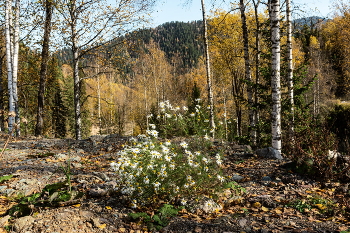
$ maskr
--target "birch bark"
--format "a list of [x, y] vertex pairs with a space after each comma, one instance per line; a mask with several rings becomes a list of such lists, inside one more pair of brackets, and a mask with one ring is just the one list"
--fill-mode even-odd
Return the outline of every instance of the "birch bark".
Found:
[[214, 114], [213, 97], [212, 82], [211, 77], [210, 62], [209, 47], [207, 31], [207, 24], [206, 15], [205, 4], [204, 0], [201, 0], [202, 10], [204, 33], [203, 38], [204, 36], [204, 44], [205, 56], [206, 64], [207, 82], [208, 98], [208, 102], [210, 107], [209, 112], [210, 110], [209, 116], [210, 124], [210, 128], [211, 134], [214, 139], [215, 135], [215, 127]]
[[6, 48], [7, 68], [8, 84], [9, 106], [8, 129], [11, 134], [16, 128], [16, 135], [20, 137], [19, 117], [18, 96], [17, 85], [18, 63], [19, 41], [19, 18], [20, 4], [20, 0], [16, 0], [14, 7], [12, 0], [6, 0], [5, 13], [5, 28]]
[[282, 134], [281, 129], [281, 102], [280, 79], [280, 0], [271, 0], [270, 3], [271, 31], [272, 53], [272, 75], [271, 79], [272, 95], [272, 117], [271, 121], [272, 133], [272, 147], [280, 152], [281, 152], [282, 148], [282, 142], [281, 138]]

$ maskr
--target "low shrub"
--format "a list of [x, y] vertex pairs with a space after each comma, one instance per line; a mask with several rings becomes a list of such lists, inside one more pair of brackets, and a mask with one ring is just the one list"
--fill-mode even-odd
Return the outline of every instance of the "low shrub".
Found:
[[157, 136], [158, 132], [154, 130], [149, 130], [147, 135], [141, 135], [133, 141], [131, 145], [126, 145], [123, 150], [118, 153], [119, 155], [118, 161], [111, 163], [111, 166], [119, 176], [119, 184], [118, 191], [122, 194], [127, 196], [132, 207], [136, 208], [144, 206], [151, 206], [156, 207], [161, 203], [172, 203], [183, 200], [187, 197], [205, 195], [213, 195], [221, 190], [228, 181], [222, 172], [221, 166], [223, 162], [223, 156], [218, 153], [213, 156], [209, 156], [202, 151], [191, 151], [188, 142], [183, 141], [178, 144], [173, 143], [169, 141], [162, 142], [149, 135]]

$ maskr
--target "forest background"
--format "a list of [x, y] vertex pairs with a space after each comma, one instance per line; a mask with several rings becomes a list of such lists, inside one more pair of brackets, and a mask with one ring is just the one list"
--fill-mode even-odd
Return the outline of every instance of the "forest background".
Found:
[[[104, 1], [21, 1], [15, 0], [9, 8], [1, 4], [1, 13], [12, 8], [14, 20], [10, 36], [15, 36], [16, 26], [20, 31], [18, 57], [18, 95], [16, 109], [16, 134], [66, 138], [70, 137], [83, 138], [96, 134], [138, 135], [155, 126], [162, 137], [187, 136], [196, 135], [210, 137], [209, 111], [207, 97], [207, 85], [203, 38], [203, 21], [183, 22], [168, 22], [154, 28], [146, 27], [154, 1], [117, 1], [116, 6]], [[297, 144], [300, 150], [339, 150], [347, 153], [349, 146], [350, 109], [348, 105], [350, 78], [349, 63], [350, 49], [349, 45], [350, 19], [349, 3], [340, 1], [335, 4], [333, 18], [324, 18], [313, 16], [293, 20], [293, 33], [294, 103], [295, 112], [291, 115], [288, 91], [287, 26], [285, 19], [286, 9], [281, 8], [281, 70], [282, 139], [285, 153]], [[239, 143], [251, 144], [249, 110], [253, 108], [255, 113], [254, 129], [257, 133], [256, 147], [263, 147], [271, 145], [271, 30], [267, 3], [260, 1], [245, 2], [245, 11], [247, 26], [252, 80], [245, 79], [245, 62], [241, 12], [238, 3], [232, 2], [231, 11], [214, 10], [208, 19], [208, 33], [215, 117], [215, 137]], [[8, 68], [6, 68], [6, 28], [1, 26], [0, 49], [0, 130], [5, 132], [10, 128], [6, 121], [14, 114], [9, 107]], [[248, 90], [252, 90], [254, 102], [248, 103]], [[295, 135], [290, 135], [291, 118], [295, 118], [293, 124]], [[76, 108], [80, 108], [81, 123], [77, 119]], [[46, 58], [44, 46], [49, 47]], [[1, 20], [7, 21], [5, 12]], [[46, 71], [42, 63], [47, 60]], [[75, 132], [81, 127], [81, 135]]]

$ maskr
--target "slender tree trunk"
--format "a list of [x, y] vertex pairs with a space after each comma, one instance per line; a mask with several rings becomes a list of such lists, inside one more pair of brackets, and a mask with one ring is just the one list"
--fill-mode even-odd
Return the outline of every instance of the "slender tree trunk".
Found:
[[213, 139], [215, 136], [215, 127], [214, 114], [213, 95], [212, 84], [211, 75], [210, 64], [209, 45], [208, 41], [207, 28], [206, 13], [204, 0], [201, 0], [202, 10], [203, 21], [204, 31], [204, 46], [206, 65], [207, 80], [208, 98], [208, 102], [210, 106], [210, 110], [209, 108], [210, 114], [209, 113], [210, 120], [210, 126]]
[[256, 28], [255, 35], [255, 47], [256, 51], [255, 56], [255, 80], [256, 88], [255, 86], [254, 106], [255, 104], [254, 112], [256, 125], [257, 131], [257, 144], [259, 143], [260, 133], [259, 127], [257, 127], [259, 120], [260, 115], [259, 112], [259, 99], [258, 86], [260, 82], [260, 25], [258, 13], [258, 9], [260, 2], [260, 0], [256, 2], [253, 0], [254, 9], [255, 17], [255, 24]]
[[42, 135], [43, 131], [44, 123], [43, 117], [44, 113], [45, 99], [45, 92], [47, 77], [47, 71], [49, 56], [49, 46], [50, 40], [51, 26], [53, 6], [52, 0], [46, 0], [45, 3], [45, 13], [46, 13], [45, 17], [44, 32], [42, 50], [41, 59], [40, 78], [38, 94], [37, 122], [36, 124], [35, 135], [37, 136]]
[[291, 116], [289, 130], [289, 135], [291, 140], [294, 141], [294, 91], [293, 74], [293, 70], [292, 41], [292, 32], [291, 11], [291, 0], [286, 0], [286, 10], [287, 30], [287, 60], [288, 64], [287, 77], [289, 94], [290, 108], [290, 114]]
[[248, 33], [248, 29], [246, 20], [245, 9], [244, 0], [240, 0], [240, 7], [242, 26], [243, 37], [244, 49], [245, 71], [245, 78], [247, 85], [248, 102], [249, 120], [250, 128], [249, 126], [250, 138], [252, 143], [255, 148], [256, 145], [256, 140], [257, 136], [256, 131], [256, 126], [254, 110], [253, 93], [252, 87], [251, 68], [250, 63], [249, 46]]
[[81, 80], [79, 74], [80, 50], [79, 52], [77, 33], [77, 28], [76, 30], [77, 25], [78, 15], [76, 7], [76, 1], [72, 0], [69, 5], [70, 23], [71, 37], [71, 41], [72, 43], [71, 48], [73, 55], [73, 68], [74, 90], [74, 99], [75, 121], [75, 136], [76, 140], [81, 140], [82, 135], [81, 130], [82, 130], [81, 109], [81, 104], [80, 100], [81, 92]]
[[16, 132], [16, 136], [20, 136], [20, 118], [18, 100], [18, 67], [19, 47], [19, 33], [20, 27], [19, 23], [20, 11], [20, 0], [16, 0], [15, 3], [14, 33], [13, 36], [14, 37], [13, 42], [14, 53], [13, 54], [13, 63], [12, 61], [13, 69], [13, 74], [12, 79], [13, 77], [12, 85], [13, 97], [15, 109], [15, 114]]
[[280, 0], [271, 0], [270, 4], [271, 14], [270, 12], [271, 22], [271, 31], [272, 53], [272, 76], [271, 80], [272, 92], [272, 117], [271, 121], [272, 133], [272, 147], [280, 152], [281, 152], [282, 148], [282, 144], [281, 135], [282, 135], [281, 128], [281, 102], [280, 79]]
[[81, 134], [82, 123], [81, 116], [81, 108], [80, 97], [81, 89], [80, 84], [81, 86], [81, 81], [79, 75], [79, 54], [78, 49], [75, 45], [75, 43], [73, 43], [73, 57], [74, 55], [73, 61], [73, 65], [74, 69], [73, 73], [74, 79], [74, 97], [75, 117], [75, 136], [76, 140], [81, 140], [82, 135]]
[[99, 130], [99, 134], [102, 135], [102, 126], [101, 109], [101, 91], [100, 82], [100, 78], [101, 77], [97, 76], [97, 87], [98, 103], [98, 120]]
[[15, 122], [15, 107], [13, 95], [13, 64], [12, 66], [13, 59], [13, 55], [12, 38], [11, 34], [12, 20], [12, 15], [11, 17], [12, 11], [12, 0], [7, 0], [6, 2], [5, 19], [5, 26], [6, 48], [7, 68], [8, 88], [8, 92], [9, 98], [8, 102], [9, 106], [8, 127], [9, 133], [11, 133]]
[[3, 67], [4, 59], [6, 55], [7, 54], [0, 56], [0, 131], [3, 132], [5, 130], [4, 125], [4, 94], [3, 77]]

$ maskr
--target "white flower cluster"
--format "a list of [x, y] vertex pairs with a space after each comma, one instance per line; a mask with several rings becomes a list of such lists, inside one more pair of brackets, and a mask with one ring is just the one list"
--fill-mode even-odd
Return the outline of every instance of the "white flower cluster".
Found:
[[221, 165], [222, 161], [219, 153], [213, 158], [207, 157], [198, 151], [192, 152], [188, 149], [189, 145], [184, 141], [179, 144], [183, 153], [175, 153], [173, 144], [169, 140], [162, 143], [155, 143], [148, 137], [141, 136], [142, 141], [138, 140], [134, 141], [132, 146], [125, 146], [123, 150], [117, 153], [119, 157], [116, 162], [112, 162], [110, 166], [118, 175], [120, 183], [118, 190], [123, 194], [130, 196], [131, 207], [136, 208], [138, 204], [142, 203], [146, 200], [153, 200], [153, 195], [160, 193], [163, 195], [181, 195], [181, 193], [188, 193], [196, 189], [196, 187], [201, 187], [201, 176], [214, 179], [210, 182], [224, 182], [225, 178], [218, 174], [217, 165]]

